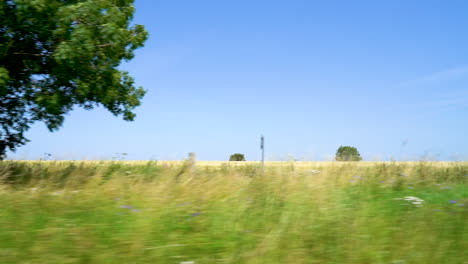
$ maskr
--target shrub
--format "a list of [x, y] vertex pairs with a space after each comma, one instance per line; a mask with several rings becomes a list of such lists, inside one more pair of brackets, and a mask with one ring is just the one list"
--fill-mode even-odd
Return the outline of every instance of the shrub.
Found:
[[232, 154], [229, 159], [229, 161], [245, 161], [245, 159], [244, 155], [239, 153], [234, 153], [236, 154]]
[[361, 161], [362, 159], [358, 151], [355, 147], [347, 146], [340, 146], [337, 151], [335, 157], [336, 161]]

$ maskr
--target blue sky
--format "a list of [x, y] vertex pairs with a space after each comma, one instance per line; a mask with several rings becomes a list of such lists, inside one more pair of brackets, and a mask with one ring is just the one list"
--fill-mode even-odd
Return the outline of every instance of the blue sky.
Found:
[[18, 159], [37, 159], [50, 152], [55, 159], [110, 159], [120, 152], [128, 153], [127, 159], [179, 160], [185, 158], [188, 152], [196, 152], [199, 160], [226, 160], [232, 153], [243, 152], [248, 160], [260, 160], [259, 139], [261, 134], [265, 135], [267, 160], [285, 160], [292, 156], [301, 160], [331, 160], [339, 145], [350, 145], [358, 148], [365, 160], [417, 160], [421, 159], [450, 160], [468, 160], [468, 28], [468, 1], [293, 1], [202, 1], [162, 1], [136, 0], [135, 23], [145, 25], [151, 36], [132, 61], [122, 64], [121, 68], [129, 71], [148, 92], [139, 108], [135, 122], [126, 122], [101, 109], [87, 111], [77, 108], [67, 116], [63, 128], [51, 134], [42, 123], [34, 125], [26, 135], [32, 141], [9, 156]]

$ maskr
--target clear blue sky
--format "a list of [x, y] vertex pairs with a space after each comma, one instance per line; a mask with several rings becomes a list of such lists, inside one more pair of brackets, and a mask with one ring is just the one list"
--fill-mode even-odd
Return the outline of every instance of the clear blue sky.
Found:
[[128, 159], [184, 159], [189, 152], [196, 152], [199, 160], [225, 160], [234, 152], [244, 153], [248, 160], [260, 160], [259, 137], [264, 133], [266, 141], [266, 159], [271, 160], [285, 160], [288, 156], [308, 160], [330, 160], [340, 145], [356, 146], [366, 160], [416, 160], [424, 158], [442, 160], [468, 160], [468, 1], [461, 0], [381, 1], [268, 1], [249, 0], [225, 1], [162, 1], [136, 0], [135, 23], [145, 25], [151, 35], [144, 48], [137, 51], [135, 59], [122, 65], [148, 92], [137, 112], [135, 122], [126, 122], [101, 109], [87, 111], [77, 108], [67, 116], [63, 128], [51, 134], [42, 123], [36, 124], [26, 135], [32, 140], [9, 158], [38, 159], [46, 152], [58, 159], [110, 159], [118, 152], [128, 152]]

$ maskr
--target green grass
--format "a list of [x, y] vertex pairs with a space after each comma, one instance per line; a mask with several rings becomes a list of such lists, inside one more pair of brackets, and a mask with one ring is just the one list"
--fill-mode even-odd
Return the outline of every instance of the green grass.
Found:
[[[264, 174], [256, 164], [225, 163], [214, 166], [200, 164], [193, 172], [182, 163], [149, 162], [25, 162], [5, 161], [0, 163], [0, 263], [29, 263], [180, 263], [191, 261], [198, 263], [393, 263], [434, 263], [461, 264], [468, 263], [468, 227], [468, 163], [430, 163], [426, 162], [404, 163], [267, 163]], [[423, 200], [420, 205], [415, 201], [401, 199], [411, 195]], [[320, 170], [315, 175], [311, 170]]]

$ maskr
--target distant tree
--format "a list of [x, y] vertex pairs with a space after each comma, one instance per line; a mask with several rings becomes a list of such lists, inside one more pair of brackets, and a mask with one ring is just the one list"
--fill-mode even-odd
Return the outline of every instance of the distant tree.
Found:
[[358, 151], [355, 147], [347, 146], [340, 146], [337, 151], [335, 157], [336, 161], [361, 161], [362, 159]]
[[232, 154], [229, 159], [229, 161], [245, 161], [245, 159], [244, 155], [239, 153], [234, 153], [236, 154]]
[[122, 61], [130, 61], [134, 56], [134, 50], [142, 46], [147, 38], [147, 33], [143, 26], [130, 24], [135, 10], [132, 0], [0, 0], [0, 159], [5, 156], [7, 150], [13, 151], [28, 141], [23, 135], [35, 121], [43, 121], [51, 132], [57, 129], [62, 125], [65, 115], [76, 106], [80, 106], [88, 110], [101, 105], [115, 115], [129, 121], [133, 120], [135, 116], [133, 109], [139, 105], [145, 93], [144, 89], [135, 86], [133, 78], [119, 67]]

